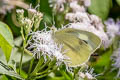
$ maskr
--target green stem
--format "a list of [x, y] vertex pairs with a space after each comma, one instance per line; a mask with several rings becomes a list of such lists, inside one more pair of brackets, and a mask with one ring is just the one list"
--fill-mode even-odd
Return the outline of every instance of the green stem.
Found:
[[[55, 66], [54, 69], [47, 73], [40, 76], [35, 77], [35, 79], [39, 79], [46, 76], [50, 73], [57, 69], [59, 67]], [[38, 72], [37, 74], [39, 74]]]
[[38, 62], [34, 70], [33, 71], [30, 75], [31, 76], [35, 76], [38, 71], [39, 70], [41, 65], [42, 65], [44, 61], [43, 57], [41, 57]]
[[[39, 73], [36, 73], [36, 75], [41, 75], [47, 73], [50, 68], [54, 66], [51, 66], [49, 67], [44, 71]], [[59, 67], [56, 66], [52, 69], [54, 70], [49, 71], [51, 72], [57, 69]]]
[[21, 55], [20, 62], [19, 75], [20, 73], [20, 72], [22, 68], [22, 62], [25, 49], [25, 45], [26, 43], [24, 39], [23, 46], [23, 51]]
[[20, 62], [19, 73], [19, 75], [22, 68], [22, 60], [24, 52], [24, 49], [21, 55]]
[[34, 56], [33, 55], [29, 50], [25, 49], [25, 51], [24, 49], [25, 53], [29, 54], [30, 56]]
[[28, 71], [28, 75], [29, 75], [32, 69], [33, 61], [34, 63], [34, 59], [33, 57], [30, 63], [30, 66]]
[[50, 72], [47, 72], [49, 73], [39, 76], [35, 77], [35, 79], [39, 79], [48, 75]]
[[49, 59], [44, 65], [40, 67], [39, 71], [43, 69], [46, 65], [49, 65], [47, 64], [51, 61]]
[[[24, 47], [22, 47], [23, 51], [22, 49], [21, 59], [20, 57], [20, 62], [19, 67], [20, 65], [19, 70], [19, 75], [22, 67], [22, 59], [24, 52]], [[21, 27], [21, 31], [20, 31], [22, 36], [23, 42], [25, 40], [23, 31], [23, 27]]]
[[78, 67], [74, 69], [74, 72], [73, 79], [75, 79], [76, 74], [79, 72], [80, 68], [81, 67]]
[[26, 42], [27, 38], [27, 36], [24, 37], [23, 27], [21, 27], [21, 33], [23, 40], [23, 48], [22, 46], [23, 50], [21, 55], [20, 62], [19, 73], [19, 75], [22, 68], [22, 62], [25, 49]]
[[[29, 36], [28, 39], [29, 40], [33, 37], [31, 36]], [[34, 28], [33, 32], [34, 32], [38, 29]], [[25, 47], [29, 45], [28, 44], [27, 42]]]
[[23, 27], [21, 27], [21, 31], [20, 31], [22, 36], [23, 42], [25, 39], [23, 31]]
[[[50, 70], [50, 68], [52, 68], [55, 64], [56, 63], [56, 59], [55, 59], [52, 61], [51, 62], [49, 61], [45, 65], [47, 65], [49, 63], [48, 68], [44, 71], [39, 73], [36, 73], [36, 75], [41, 75], [48, 72]], [[42, 70], [44, 66], [39, 69], [39, 71]], [[50, 63], [49, 62], [50, 62]]]
[[[33, 56], [33, 54], [28, 50], [26, 49], [23, 51], [31, 56]], [[19, 46], [15, 45], [15, 47], [19, 49], [21, 52], [22, 50], [23, 49]]]

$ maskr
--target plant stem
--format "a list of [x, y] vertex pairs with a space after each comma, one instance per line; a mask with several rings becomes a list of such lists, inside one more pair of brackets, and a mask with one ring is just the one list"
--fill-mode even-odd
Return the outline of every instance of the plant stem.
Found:
[[[50, 73], [57, 69], [59, 67], [55, 66], [54, 69], [47, 73], [40, 76], [35, 77], [35, 79], [39, 79], [46, 76]], [[43, 71], [43, 73], [44, 73], [44, 72]], [[39, 74], [39, 73], [38, 72], [38, 74]]]
[[[49, 71], [52, 68], [52, 70], [50, 72], [51, 72], [54, 70], [58, 67], [54, 66], [56, 62], [56, 59], [54, 59], [53, 61], [50, 62], [50, 60], [44, 64], [39, 70], [39, 71], [42, 70], [45, 67], [45, 65], [48, 65], [48, 68], [46, 69], [43, 72], [36, 73], [36, 75], [42, 75], [46, 73], [47, 74]], [[48, 64], [48, 63], [50, 63]], [[53, 68], [52, 68], [53, 67]]]
[[23, 51], [21, 55], [20, 62], [19, 73], [20, 74], [22, 67], [22, 60], [24, 52], [24, 48]]
[[39, 76], [35, 77], [35, 79], [39, 79], [48, 75], [50, 72], [47, 72], [49, 73]]
[[20, 61], [19, 73], [19, 75], [22, 68], [22, 61], [25, 49], [26, 42], [27, 38], [27, 36], [24, 37], [23, 27], [21, 27], [21, 33], [23, 41], [23, 45], [22, 49], [23, 49], [21, 56]]
[[78, 67], [74, 69], [74, 73], [73, 78], [75, 79], [76, 74], [79, 72], [80, 68], [81, 67]]
[[21, 55], [20, 62], [19, 75], [20, 73], [20, 72], [22, 68], [22, 62], [25, 49], [25, 45], [26, 43], [24, 39], [23, 46], [23, 50]]
[[37, 75], [36, 74], [40, 68], [41, 64], [42, 65], [44, 61], [43, 57], [41, 57], [38, 62], [33, 71], [30, 75], [31, 76]]
[[[36, 73], [36, 75], [41, 75], [47, 73], [48, 71], [52, 66], [48, 68], [44, 71], [39, 73]], [[57, 69], [59, 67], [55, 66], [54, 67], [50, 72], [51, 72]]]
[[49, 59], [46, 63], [39, 68], [39, 71], [42, 70], [45, 66], [49, 64], [50, 60]]
[[28, 75], [29, 75], [32, 69], [33, 61], [34, 63], [34, 59], [33, 57], [30, 63], [30, 66], [28, 71]]
[[33, 56], [33, 54], [28, 50], [26, 49], [23, 51], [31, 56]]
[[[33, 55], [29, 50], [25, 49], [24, 52], [31, 56], [33, 56]], [[21, 52], [22, 50], [23, 49], [19, 46], [15, 45], [15, 47], [19, 49]]]

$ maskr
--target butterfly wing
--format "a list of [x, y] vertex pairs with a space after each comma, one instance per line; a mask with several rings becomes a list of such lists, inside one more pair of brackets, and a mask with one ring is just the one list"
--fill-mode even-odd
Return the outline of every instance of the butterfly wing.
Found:
[[93, 52], [98, 48], [100, 47], [101, 42], [102, 42], [100, 38], [91, 32], [81, 30], [70, 28], [63, 30], [63, 33], [67, 33], [73, 35], [77, 37], [83, 41], [92, 48], [92, 52]]
[[[67, 64], [72, 67], [81, 65], [86, 62], [87, 62], [89, 58], [93, 51], [97, 48], [100, 43], [97, 43], [98, 40], [100, 40], [97, 36], [89, 32], [75, 29], [70, 28], [66, 28], [68, 29], [64, 29], [56, 32], [55, 33], [53, 36], [55, 41], [56, 42], [60, 44], [63, 44], [63, 50], [67, 50], [68, 51], [64, 54], [66, 55], [70, 58], [70, 62], [72, 63]], [[95, 39], [97, 40], [94, 40]]]

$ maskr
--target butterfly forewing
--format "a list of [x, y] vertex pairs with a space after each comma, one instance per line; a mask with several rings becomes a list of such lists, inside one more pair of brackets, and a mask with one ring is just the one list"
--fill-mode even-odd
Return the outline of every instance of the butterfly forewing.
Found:
[[[86, 36], [88, 35], [84, 32], [88, 32], [87, 31], [83, 32], [85, 31], [81, 32], [81, 30], [74, 29], [70, 28], [66, 28], [68, 29], [64, 29], [56, 32], [55, 33], [53, 36], [54, 39], [56, 43], [61, 44], [63, 44], [63, 50], [67, 50], [68, 51], [64, 54], [70, 58], [69, 61], [72, 62], [67, 65], [74, 67], [75, 66], [83, 65], [82, 64], [86, 62], [87, 62], [90, 56], [93, 51], [94, 48], [92, 48], [97, 46], [95, 45], [97, 43], [95, 40], [90, 38], [93, 38], [90, 36]], [[94, 41], [96, 42], [96, 43], [94, 44], [93, 40]], [[88, 34], [90, 35], [91, 35], [93, 34]], [[80, 35], [81, 34], [83, 35]]]
[[66, 29], [64, 29], [63, 32], [68, 33], [72, 35], [76, 36], [86, 43], [87, 44], [93, 49], [93, 52], [99, 47], [101, 43], [101, 39], [97, 36], [94, 34], [90, 32], [76, 29], [70, 28]]

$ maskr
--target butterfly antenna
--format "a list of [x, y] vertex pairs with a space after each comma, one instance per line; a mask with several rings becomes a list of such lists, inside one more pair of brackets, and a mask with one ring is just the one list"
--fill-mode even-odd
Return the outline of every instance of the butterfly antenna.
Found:
[[55, 26], [55, 22], [54, 13], [52, 15], [53, 18], [52, 23], [53, 21], [53, 26]]
[[44, 22], [45, 28], [49, 28], [51, 27], [47, 26], [46, 22]]
[[38, 4], [35, 8], [35, 9], [40, 8], [40, 4]]
[[52, 30], [53, 30], [54, 33], [56, 30], [54, 17], [54, 12], [52, 15], [52, 27], [48, 27]]
[[30, 4], [29, 9], [32, 9], [32, 4]]
[[54, 28], [52, 27], [47, 26], [46, 21], [44, 24], [46, 29], [49, 28], [49, 29], [54, 31]]

